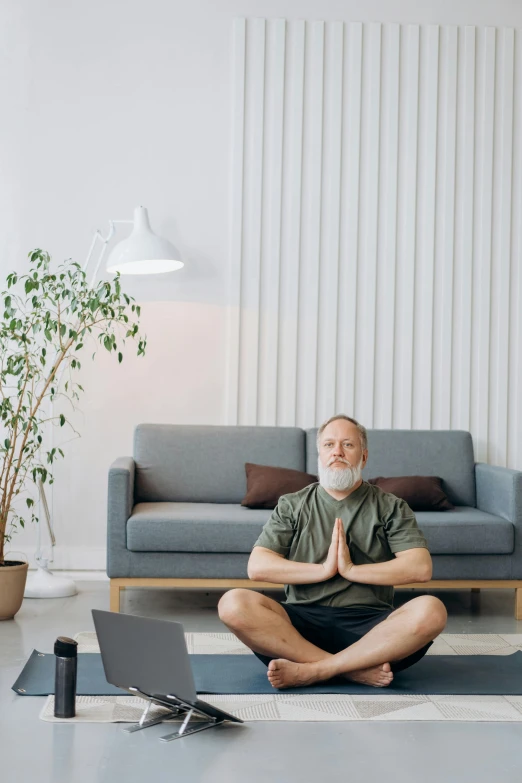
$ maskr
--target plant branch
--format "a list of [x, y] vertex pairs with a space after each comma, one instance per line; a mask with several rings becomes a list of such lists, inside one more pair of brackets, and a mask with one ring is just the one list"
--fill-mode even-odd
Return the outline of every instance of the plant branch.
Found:
[[[83, 388], [69, 378], [66, 384], [66, 392], [70, 381], [71, 385], [68, 395], [59, 391], [59, 382], [65, 369], [80, 368], [79, 354], [86, 331], [93, 335], [92, 330], [100, 325], [98, 337], [109, 352], [118, 351], [115, 330], [117, 326], [127, 326], [125, 337], [137, 338], [139, 355], [145, 355], [146, 337], [138, 334], [138, 323], [131, 323], [127, 314], [128, 308], [140, 318], [140, 307], [131, 303], [135, 299], [121, 292], [118, 273], [112, 282], [104, 281], [91, 290], [87, 287], [84, 272], [77, 263], [68, 261], [61, 265], [57, 274], [49, 272], [50, 256], [39, 248], [29, 254], [31, 267], [30, 273], [19, 278], [14, 271], [7, 276], [8, 288], [23, 284], [26, 295], [24, 302], [14, 290], [2, 292], [5, 307], [0, 325], [0, 413], [7, 435], [4, 448], [0, 445], [0, 561], [3, 556], [8, 518], [24, 521], [11, 506], [14, 496], [23, 492], [31, 467], [35, 483], [39, 474], [44, 482], [47, 476], [53, 481], [52, 475], [36, 456], [41, 453], [43, 440], [39, 430], [48, 422], [53, 426], [58, 419], [62, 427], [66, 421], [78, 438], [80, 435], [64, 415], [44, 417], [38, 415], [45, 398], [65, 397], [76, 411], [73, 400]], [[54, 347], [55, 353], [50, 372], [43, 375], [40, 365], [46, 366], [47, 348]], [[62, 448], [46, 451], [48, 463], [53, 464], [58, 455], [64, 456]], [[6, 381], [9, 375], [20, 376], [23, 367], [25, 372], [13, 386]], [[118, 362], [122, 361], [121, 349], [117, 354]], [[37, 338], [39, 333], [44, 337], [43, 343]], [[30, 296], [32, 290], [39, 292]], [[33, 512], [32, 519], [38, 521]]]

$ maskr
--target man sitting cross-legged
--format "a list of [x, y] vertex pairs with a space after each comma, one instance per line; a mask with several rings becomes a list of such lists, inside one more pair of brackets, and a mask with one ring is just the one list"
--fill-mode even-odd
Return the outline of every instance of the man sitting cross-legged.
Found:
[[445, 626], [448, 617], [443, 603], [434, 596], [419, 596], [393, 610], [394, 585], [431, 580], [432, 564], [425, 539], [408, 504], [360, 478], [368, 457], [366, 430], [353, 419], [340, 415], [328, 420], [318, 431], [319, 481], [298, 492], [282, 496], [257, 541], [249, 559], [248, 572], [250, 579], [285, 584], [286, 601], [281, 603], [249, 589], [233, 589], [224, 594], [217, 607], [223, 623], [268, 666], [268, 679], [276, 689], [304, 685], [338, 676], [377, 687], [389, 686], [395, 673], [419, 661]]

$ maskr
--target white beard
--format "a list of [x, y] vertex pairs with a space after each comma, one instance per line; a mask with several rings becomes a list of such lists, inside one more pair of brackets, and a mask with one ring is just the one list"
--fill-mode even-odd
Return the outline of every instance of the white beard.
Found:
[[353, 488], [354, 485], [359, 482], [362, 477], [362, 457], [359, 464], [353, 468], [347, 465], [346, 468], [340, 468], [324, 467], [319, 458], [318, 465], [319, 484], [324, 488], [339, 491], [347, 491]]

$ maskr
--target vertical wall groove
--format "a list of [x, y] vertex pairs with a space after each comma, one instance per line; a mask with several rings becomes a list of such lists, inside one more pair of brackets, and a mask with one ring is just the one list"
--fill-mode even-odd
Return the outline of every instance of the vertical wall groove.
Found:
[[362, 23], [349, 23], [345, 29], [345, 46], [343, 96], [341, 198], [339, 293], [340, 304], [339, 315], [339, 331], [340, 339], [337, 346], [337, 363], [336, 398], [337, 410], [354, 410], [355, 396], [355, 356], [357, 312], [357, 251], [359, 239], [359, 198], [361, 131], [362, 55]]
[[456, 220], [458, 228], [457, 245], [454, 308], [451, 319], [455, 329], [452, 375], [454, 386], [452, 426], [459, 429], [470, 430], [470, 394], [472, 299], [473, 223], [473, 213], [475, 185], [474, 179], [475, 107], [475, 28], [467, 27], [461, 32], [462, 46], [462, 68], [460, 104], [458, 162], [459, 186]]
[[474, 261], [476, 287], [474, 289], [474, 320], [476, 331], [472, 354], [473, 388], [472, 411], [472, 426], [475, 438], [476, 457], [480, 461], [486, 461], [489, 424], [489, 357], [491, 294], [491, 258], [493, 167], [493, 140], [495, 105], [495, 66], [496, 30], [488, 27], [484, 32], [484, 37], [480, 67], [478, 74], [480, 80], [477, 92], [479, 119], [477, 126], [477, 144], [479, 148], [477, 166], [477, 226]]
[[341, 216], [340, 207], [342, 120], [343, 58], [343, 23], [337, 22], [326, 26], [324, 97], [324, 123], [323, 146], [324, 152], [322, 185], [320, 267], [318, 338], [316, 419], [326, 419], [336, 403], [336, 365], [338, 334], [339, 278], [339, 237]]
[[231, 124], [232, 128], [231, 140], [232, 146], [230, 251], [229, 274], [229, 305], [227, 331], [227, 379], [226, 420], [228, 424], [237, 424], [239, 416], [239, 357], [240, 333], [242, 243], [243, 233], [243, 186], [244, 164], [244, 124], [246, 24], [244, 19], [235, 19], [233, 27], [233, 97]]
[[437, 142], [439, 83], [439, 27], [430, 25], [421, 31], [419, 74], [419, 127], [418, 156], [423, 165], [418, 165], [417, 184], [417, 207], [415, 237], [415, 270], [413, 306], [414, 311], [413, 360], [412, 424], [414, 428], [431, 428], [432, 402], [431, 349], [425, 349], [433, 344], [433, 309], [435, 230], [436, 177], [437, 169]]
[[366, 175], [360, 181], [360, 216], [361, 226], [358, 259], [359, 272], [357, 279], [358, 312], [364, 313], [364, 319], [357, 319], [356, 333], [355, 392], [355, 406], [361, 419], [368, 422], [368, 427], [373, 425], [374, 369], [376, 322], [376, 291], [377, 269], [380, 149], [379, 141], [381, 114], [381, 24], [374, 23], [367, 25], [363, 51], [363, 72], [366, 76], [366, 82], [363, 77], [362, 101], [361, 162]]
[[454, 354], [452, 341], [453, 331], [453, 318], [448, 318], [448, 313], [453, 313], [455, 217], [455, 180], [457, 112], [458, 31], [455, 27], [441, 29], [441, 82], [439, 116], [439, 145], [437, 167], [437, 196], [436, 213], [434, 298], [436, 303], [434, 311], [434, 336], [431, 372], [433, 380], [433, 397], [432, 428], [449, 429], [451, 425], [451, 398], [452, 370]]
[[375, 428], [388, 428], [392, 426], [393, 416], [394, 356], [395, 347], [394, 329], [390, 327], [395, 323], [396, 303], [397, 230], [398, 162], [399, 139], [398, 130], [399, 104], [400, 42], [400, 25], [384, 25], [383, 34], [382, 103], [380, 143], [381, 148], [379, 216], [378, 231], [379, 236], [377, 268], [376, 338], [375, 353], [375, 385], [373, 418]]
[[277, 418], [277, 378], [279, 347], [279, 316], [282, 189], [282, 169], [284, 122], [285, 54], [285, 20], [275, 20], [267, 31], [267, 61], [265, 95], [266, 144], [263, 157], [264, 164], [263, 175], [266, 186], [263, 190], [263, 206], [262, 211], [265, 240], [262, 245], [261, 262], [259, 321], [258, 422], [263, 425], [275, 425]]
[[296, 421], [297, 377], [297, 350], [299, 311], [298, 288], [300, 274], [301, 220], [301, 198], [304, 88], [305, 22], [299, 21], [287, 26], [287, 35], [285, 85], [285, 116], [283, 140], [282, 201], [281, 235], [280, 328], [280, 346], [277, 377], [277, 425], [294, 426]]
[[489, 446], [489, 458], [497, 464], [505, 465], [507, 456], [508, 398], [509, 314], [511, 211], [512, 185], [513, 107], [514, 67], [514, 30], [502, 30], [498, 73], [499, 111], [496, 116], [499, 155], [495, 188], [494, 231], [493, 243], [496, 262], [493, 266], [492, 292], [493, 318], [491, 343], [492, 347], [492, 416], [490, 421]]
[[321, 21], [309, 23], [310, 39], [306, 52], [305, 84], [303, 159], [303, 201], [302, 212], [301, 273], [299, 279], [299, 303], [300, 313], [298, 337], [297, 391], [297, 421], [315, 420], [317, 371], [321, 227], [322, 174], [323, 150], [324, 30], [325, 23]]
[[395, 327], [396, 365], [394, 376], [394, 412], [392, 425], [396, 428], [412, 428], [413, 376], [414, 303], [416, 273], [415, 261], [417, 196], [418, 168], [417, 164], [418, 144], [419, 62], [420, 31], [418, 26], [410, 25], [405, 29], [405, 42], [404, 71], [400, 76], [405, 88], [401, 95], [400, 114], [399, 187], [398, 262], [397, 314]]
[[234, 30], [232, 193], [227, 419], [230, 423], [314, 426], [338, 410], [357, 416], [369, 427], [470, 429], [474, 438], [476, 459], [522, 468], [522, 414], [519, 401], [522, 390], [522, 274], [520, 258], [522, 247], [522, 69], [518, 35], [511, 29], [237, 19]]
[[238, 403], [239, 423], [245, 420], [257, 420], [258, 410], [259, 324], [261, 260], [261, 251], [263, 240], [262, 206], [263, 184], [264, 115], [265, 49], [266, 26], [264, 19], [255, 19], [248, 23], [246, 31], [244, 151], [243, 208], [243, 225], [241, 291], [239, 358], [239, 398]]
[[[511, 265], [510, 318], [511, 327], [509, 353], [509, 373], [508, 448], [507, 465], [515, 465], [520, 459], [520, 445], [522, 441], [522, 407], [520, 403], [522, 396], [522, 230], [522, 146], [520, 139], [522, 132], [522, 102], [520, 89], [515, 89], [514, 101], [513, 150], [513, 177]], [[515, 86], [521, 85], [522, 80], [522, 59], [520, 49], [520, 32], [517, 30], [515, 42]]]

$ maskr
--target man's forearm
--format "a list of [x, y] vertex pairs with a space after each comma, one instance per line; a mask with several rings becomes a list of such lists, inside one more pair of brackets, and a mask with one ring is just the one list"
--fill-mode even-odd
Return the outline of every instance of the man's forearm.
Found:
[[311, 584], [324, 581], [328, 578], [324, 569], [321, 564], [302, 563], [281, 558], [273, 559], [268, 557], [266, 562], [261, 562], [254, 568], [249, 568], [249, 578], [255, 581], [262, 581], [286, 584]]
[[348, 572], [345, 578], [355, 583], [359, 583], [388, 586], [393, 586], [425, 581], [424, 574], [419, 568], [407, 562], [403, 562], [399, 559], [395, 558], [392, 560], [379, 563], [357, 565], [353, 565]]

